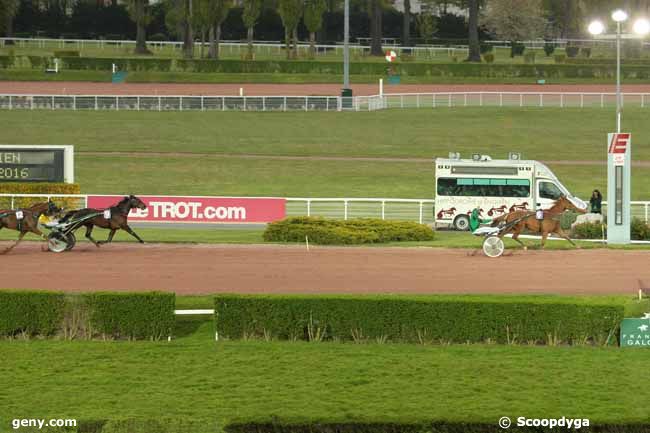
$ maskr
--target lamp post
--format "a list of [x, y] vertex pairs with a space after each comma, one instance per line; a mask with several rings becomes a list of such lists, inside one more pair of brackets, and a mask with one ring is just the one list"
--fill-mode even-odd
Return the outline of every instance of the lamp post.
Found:
[[[608, 133], [607, 175], [607, 197], [608, 201], [607, 212], [608, 227], [607, 232], [607, 243], [630, 244], [630, 220], [631, 214], [630, 201], [631, 179], [631, 133], [621, 133], [621, 123], [622, 99], [620, 77], [621, 73], [621, 38], [631, 39], [641, 37], [650, 31], [650, 22], [644, 18], [637, 19], [633, 26], [634, 34], [622, 34], [622, 24], [629, 18], [627, 13], [620, 9], [614, 10], [611, 16], [616, 25], [616, 35], [603, 35], [604, 38], [616, 38], [616, 133]], [[587, 28], [592, 35], [601, 35], [605, 30], [605, 25], [600, 21], [593, 21]]]
[[[352, 90], [350, 89], [349, 66], [350, 61], [349, 44], [349, 14], [350, 0], [345, 0], [344, 3], [344, 65], [343, 88], [341, 94], [343, 98], [347, 98], [349, 99], [352, 95]], [[344, 105], [347, 107], [349, 100], [343, 99], [347, 102]]]

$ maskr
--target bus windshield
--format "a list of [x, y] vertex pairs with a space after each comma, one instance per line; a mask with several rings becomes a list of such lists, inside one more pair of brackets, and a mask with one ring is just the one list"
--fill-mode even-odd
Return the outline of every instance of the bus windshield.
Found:
[[527, 179], [507, 179], [485, 178], [454, 178], [442, 177], [437, 179], [437, 196], [462, 196], [485, 197], [509, 197], [522, 198], [530, 196], [530, 181]]

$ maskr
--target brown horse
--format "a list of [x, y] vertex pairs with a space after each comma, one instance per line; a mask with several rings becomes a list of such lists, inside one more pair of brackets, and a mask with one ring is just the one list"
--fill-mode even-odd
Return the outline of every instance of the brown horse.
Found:
[[[98, 247], [102, 244], [111, 242], [117, 230], [121, 229], [127, 232], [137, 239], [141, 243], [145, 242], [128, 226], [128, 215], [131, 209], [135, 208], [142, 209], [146, 209], [146, 205], [137, 197], [131, 195], [124, 198], [114, 206], [104, 210], [87, 208], [67, 213], [58, 223], [63, 223], [67, 222], [71, 219], [79, 219], [88, 218], [81, 225], [86, 227], [85, 237]], [[106, 241], [96, 241], [91, 235], [94, 226], [111, 230]]]
[[46, 214], [48, 217], [61, 211], [52, 201], [42, 203], [38, 203], [26, 209], [8, 210], [0, 210], [0, 229], [4, 228], [19, 231], [19, 236], [17, 241], [12, 245], [4, 250], [0, 254], [6, 254], [19, 244], [27, 233], [33, 233], [45, 240], [45, 237], [38, 227], [38, 221], [41, 215]]
[[570, 200], [566, 196], [562, 195], [554, 204], [551, 208], [544, 210], [542, 220], [536, 219], [536, 212], [533, 211], [519, 210], [512, 212], [494, 219], [492, 223], [493, 228], [504, 223], [512, 223], [517, 220], [522, 219], [517, 223], [508, 232], [513, 233], [512, 239], [516, 241], [526, 249], [528, 248], [518, 238], [522, 231], [526, 229], [535, 233], [541, 233], [542, 237], [541, 244], [541, 248], [544, 248], [545, 242], [549, 234], [553, 233], [568, 241], [574, 246], [579, 248], [568, 236], [561, 228], [560, 219], [561, 214], [568, 210], [573, 210], [579, 213], [586, 213], [586, 209], [582, 209], [578, 207]]

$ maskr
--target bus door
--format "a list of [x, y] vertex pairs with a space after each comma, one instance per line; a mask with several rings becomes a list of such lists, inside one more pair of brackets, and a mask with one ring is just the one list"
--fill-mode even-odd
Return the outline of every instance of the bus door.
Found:
[[535, 209], [547, 209], [551, 207], [555, 202], [563, 193], [554, 181], [543, 179], [539, 179], [541, 180], [537, 180], [536, 203]]

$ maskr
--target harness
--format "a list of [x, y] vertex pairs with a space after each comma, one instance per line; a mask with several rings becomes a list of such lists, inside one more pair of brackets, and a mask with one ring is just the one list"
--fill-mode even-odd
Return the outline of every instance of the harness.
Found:
[[0, 218], [5, 218], [11, 216], [12, 214], [15, 215], [17, 222], [17, 229], [18, 231], [22, 231], [22, 222], [24, 218], [24, 211], [21, 209], [17, 209], [15, 210], [8, 211], [6, 212], [0, 213]]

